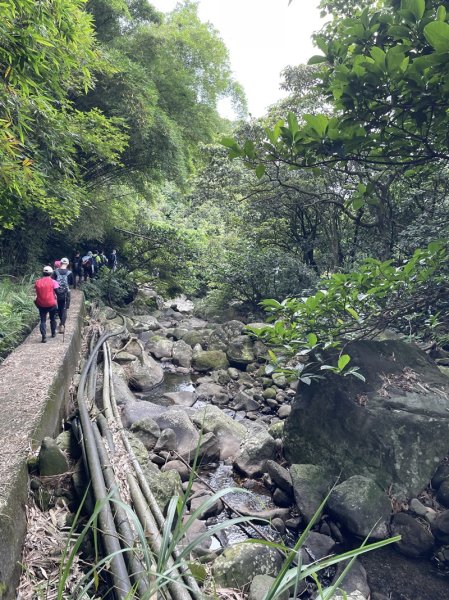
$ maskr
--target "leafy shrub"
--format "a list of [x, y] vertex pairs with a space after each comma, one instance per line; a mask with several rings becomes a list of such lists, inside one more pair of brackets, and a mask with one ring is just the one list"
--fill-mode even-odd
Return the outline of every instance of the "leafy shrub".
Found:
[[0, 359], [4, 358], [21, 342], [23, 338], [32, 328], [36, 323], [38, 319], [38, 314], [34, 302], [30, 280], [24, 280], [21, 282], [17, 282], [6, 277], [0, 278]]
[[99, 277], [84, 284], [83, 289], [87, 300], [92, 300], [112, 306], [123, 306], [131, 302], [137, 294], [137, 286], [132, 275], [125, 269], [119, 269], [112, 271], [105, 267], [100, 269]]
[[251, 244], [226, 251], [216, 258], [211, 265], [209, 275], [215, 286], [221, 290], [224, 306], [232, 299], [241, 301], [247, 309], [254, 311], [260, 310], [259, 305], [264, 298], [273, 298], [280, 301], [284, 298], [303, 294], [305, 289], [309, 290], [315, 287], [317, 280], [316, 274], [303, 263], [298, 257], [273, 248], [261, 248]]
[[335, 273], [329, 279], [320, 281], [320, 289], [316, 294], [305, 297], [288, 298], [280, 302], [275, 299], [267, 299], [261, 303], [269, 314], [270, 325], [252, 332], [277, 349], [271, 353], [272, 361], [279, 367], [285, 366], [307, 384], [315, 377], [321, 377], [315, 372], [328, 369], [340, 373], [361, 376], [355, 367], [346, 368], [350, 360], [349, 355], [341, 355], [336, 366], [321, 364], [321, 351], [330, 348], [340, 348], [346, 341], [374, 337], [387, 328], [393, 328], [406, 334], [426, 338], [433, 329], [440, 327], [449, 307], [447, 287], [449, 265], [448, 252], [445, 242], [431, 242], [426, 249], [417, 249], [409, 260], [398, 266], [391, 260], [382, 262], [374, 259], [366, 259], [359, 269], [348, 273]]

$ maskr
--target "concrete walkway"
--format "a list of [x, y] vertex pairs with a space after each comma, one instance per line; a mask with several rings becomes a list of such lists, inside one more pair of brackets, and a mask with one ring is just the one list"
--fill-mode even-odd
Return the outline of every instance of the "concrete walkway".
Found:
[[25, 508], [28, 492], [27, 469], [27, 457], [31, 449], [37, 448], [45, 436], [52, 436], [59, 431], [69, 397], [69, 386], [79, 358], [83, 318], [83, 296], [81, 292], [74, 290], [66, 324], [65, 341], [60, 333], [52, 340], [47, 321], [47, 344], [42, 344], [38, 325], [26, 339], [0, 366], [0, 600], [15, 598], [14, 592], [20, 570], [18, 562], [26, 529]]

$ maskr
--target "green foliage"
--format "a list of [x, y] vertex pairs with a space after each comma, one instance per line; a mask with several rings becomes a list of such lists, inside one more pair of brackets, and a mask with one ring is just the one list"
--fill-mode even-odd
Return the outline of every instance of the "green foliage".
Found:
[[112, 306], [121, 307], [131, 302], [134, 298], [137, 292], [137, 286], [132, 275], [127, 270], [122, 268], [112, 271], [106, 267], [102, 267], [97, 278], [89, 281], [83, 285], [83, 291], [87, 300], [99, 302]]
[[266, 161], [282, 161], [298, 168], [306, 168], [355, 160], [372, 166], [389, 165], [416, 167], [429, 162], [448, 161], [449, 149], [446, 133], [448, 118], [446, 109], [449, 93], [446, 74], [447, 56], [449, 49], [449, 26], [447, 16], [448, 3], [431, 0], [386, 0], [380, 3], [359, 3], [323, 2], [324, 9], [333, 15], [333, 19], [315, 38], [316, 45], [324, 54], [311, 58], [312, 64], [321, 64], [319, 89], [334, 110], [334, 115], [318, 114], [303, 115], [303, 121], [298, 123], [292, 114], [272, 127], [267, 128], [264, 146], [257, 159], [241, 144], [228, 145], [231, 155], [254, 160], [255, 166]]
[[83, 188], [83, 173], [90, 163], [116, 163], [125, 143], [125, 136], [118, 131], [119, 119], [107, 120], [98, 110], [82, 115], [74, 109], [70, 97], [85, 92], [93, 85], [91, 70], [99, 64], [90, 17], [83, 9], [84, 0], [56, 0], [50, 3], [43, 3], [32, 0], [15, 0], [2, 4], [0, 66], [4, 84], [0, 92], [0, 157], [2, 164], [0, 175], [0, 230], [15, 227], [31, 207], [36, 207], [49, 217], [54, 226], [58, 227], [77, 216], [87, 194]]
[[435, 322], [434, 316], [447, 309], [448, 302], [445, 287], [449, 273], [448, 251], [445, 242], [433, 242], [425, 249], [416, 250], [411, 259], [397, 267], [392, 261], [365, 260], [357, 271], [333, 274], [330, 278], [321, 281], [319, 290], [315, 295], [301, 298], [288, 298], [280, 302], [273, 299], [265, 300], [261, 303], [269, 316], [270, 325], [260, 329], [248, 329], [276, 348], [276, 354], [272, 354], [275, 364], [308, 383], [322, 371], [328, 370], [345, 375], [349, 374], [361, 378], [356, 367], [347, 368], [351, 358], [341, 351], [336, 366], [323, 364], [322, 352], [332, 348], [341, 348], [347, 341], [375, 336], [389, 326], [409, 334], [418, 335], [427, 329], [430, 320]]
[[316, 276], [297, 256], [274, 249], [265, 249], [239, 240], [234, 246], [229, 245], [224, 252], [219, 251], [215, 254], [209, 254], [209, 264], [207, 268], [207, 274], [211, 283], [223, 291], [223, 300], [231, 298], [242, 302], [247, 310], [255, 311], [263, 299], [269, 297], [280, 300], [288, 296], [299, 294], [315, 286]]
[[19, 282], [12, 280], [5, 275], [0, 278], [0, 360], [2, 359], [17, 346], [36, 323], [38, 319], [38, 313], [33, 301], [30, 282], [26, 280]]

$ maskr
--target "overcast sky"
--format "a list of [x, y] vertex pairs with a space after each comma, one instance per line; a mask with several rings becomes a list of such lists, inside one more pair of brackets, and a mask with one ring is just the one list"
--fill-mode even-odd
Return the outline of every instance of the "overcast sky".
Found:
[[[230, 52], [231, 65], [236, 79], [243, 85], [248, 99], [249, 112], [256, 117], [262, 116], [268, 106], [281, 98], [283, 93], [279, 90], [280, 73], [285, 66], [306, 63], [309, 57], [320, 52], [313, 49], [311, 38], [312, 33], [322, 27], [317, 6], [319, 0], [294, 0], [288, 7], [288, 0], [199, 0], [199, 15], [202, 21], [210, 21], [219, 32]], [[168, 12], [176, 6], [177, 0], [149, 0], [157, 9]], [[230, 116], [226, 106], [222, 106], [223, 116]]]

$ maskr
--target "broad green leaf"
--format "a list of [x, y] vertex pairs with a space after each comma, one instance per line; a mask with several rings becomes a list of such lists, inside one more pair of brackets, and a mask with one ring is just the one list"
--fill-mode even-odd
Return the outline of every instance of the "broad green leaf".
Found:
[[265, 173], [265, 165], [261, 164], [259, 164], [256, 168], [255, 172], [257, 177], [260, 179]]
[[338, 360], [338, 368], [341, 370], [343, 370], [350, 361], [351, 360], [349, 355], [345, 354], [341, 356], [340, 356]]
[[302, 116], [309, 126], [320, 136], [324, 136], [327, 127], [329, 122], [329, 120], [326, 116], [322, 115], [314, 115], [306, 114]]
[[449, 24], [441, 21], [434, 21], [427, 24], [424, 28], [424, 34], [429, 44], [439, 52], [449, 52]]
[[370, 53], [375, 62], [377, 66], [383, 69], [385, 66], [386, 53], [380, 48], [376, 46], [375, 45], [372, 49], [371, 47]]
[[307, 65], [313, 65], [322, 63], [327, 62], [327, 57], [322, 55], [313, 55], [308, 61]]
[[296, 115], [294, 113], [290, 112], [289, 112], [287, 117], [288, 125], [289, 129], [293, 135], [299, 130], [299, 127]]
[[318, 339], [316, 335], [317, 334], [311, 333], [307, 336], [307, 339], [309, 346], [315, 346], [317, 343]]
[[223, 137], [221, 140], [221, 144], [226, 147], [231, 148], [239, 147], [235, 140], [234, 138], [228, 137]]
[[446, 19], [446, 8], [442, 5], [441, 4], [438, 8], [437, 13], [437, 20], [441, 21], [445, 21]]
[[351, 307], [346, 307], [346, 311], [355, 319], [358, 321], [360, 318], [357, 312]]
[[417, 21], [423, 17], [425, 10], [425, 0], [402, 0], [401, 7], [403, 10], [407, 10], [411, 12]]

